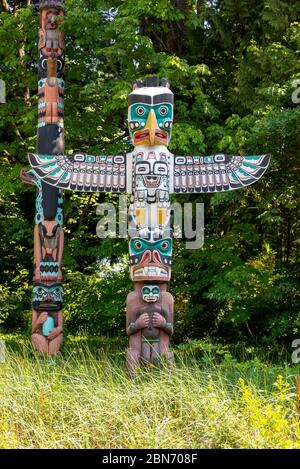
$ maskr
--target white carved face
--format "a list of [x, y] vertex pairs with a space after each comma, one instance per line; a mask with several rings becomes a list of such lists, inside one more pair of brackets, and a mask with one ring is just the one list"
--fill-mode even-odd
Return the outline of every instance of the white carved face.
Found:
[[129, 132], [134, 146], [141, 145], [163, 145], [167, 146], [170, 141], [173, 122], [173, 108], [174, 96], [171, 90], [165, 86], [159, 86], [155, 87], [146, 87], [136, 88], [129, 96], [128, 100], [129, 104], [128, 115]]
[[147, 285], [143, 287], [141, 291], [143, 300], [148, 303], [154, 303], [158, 301], [160, 297], [160, 290], [159, 286], [155, 285]]
[[135, 167], [134, 175], [135, 173], [135, 184], [136, 190], [147, 190], [148, 197], [154, 196], [157, 190], [167, 191], [169, 183], [169, 171], [168, 158], [166, 152], [162, 151], [150, 151], [146, 148], [140, 151], [135, 154], [134, 163]]

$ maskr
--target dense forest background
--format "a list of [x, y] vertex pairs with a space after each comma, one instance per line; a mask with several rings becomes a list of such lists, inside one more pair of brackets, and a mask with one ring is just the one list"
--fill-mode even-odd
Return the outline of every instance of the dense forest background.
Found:
[[[273, 346], [291, 342], [291, 338], [300, 333], [300, 223], [299, 219], [300, 199], [300, 105], [292, 102], [292, 95], [300, 97], [294, 81], [300, 78], [300, 2], [296, 0], [185, 0], [66, 0], [67, 14], [64, 26], [66, 33], [66, 150], [70, 151], [78, 149], [98, 154], [125, 152], [130, 148], [126, 121], [127, 99], [133, 79], [155, 74], [169, 78], [175, 95], [175, 125], [170, 151], [179, 154], [209, 154], [215, 152], [255, 154], [270, 152], [273, 156], [271, 166], [262, 180], [247, 189], [229, 193], [198, 196], [178, 195], [177, 202], [203, 202], [205, 206], [205, 242], [202, 250], [185, 250], [184, 240], [175, 242], [173, 275], [170, 290], [175, 295], [176, 313], [175, 342], [208, 337], [229, 343], [242, 342]], [[33, 1], [0, 1], [0, 78], [6, 81], [8, 102], [0, 106], [0, 330], [5, 331], [28, 331], [30, 322], [33, 245], [34, 189], [23, 184], [19, 178], [20, 168], [28, 166], [27, 153], [35, 150], [37, 115], [37, 45], [38, 11]], [[127, 241], [117, 239], [99, 240], [96, 235], [96, 205], [105, 200], [118, 204], [117, 196], [65, 193], [65, 219], [66, 235], [64, 260], [65, 312], [65, 329], [74, 334], [83, 328], [90, 334], [107, 335], [124, 335], [125, 299], [131, 287], [127, 265]]]

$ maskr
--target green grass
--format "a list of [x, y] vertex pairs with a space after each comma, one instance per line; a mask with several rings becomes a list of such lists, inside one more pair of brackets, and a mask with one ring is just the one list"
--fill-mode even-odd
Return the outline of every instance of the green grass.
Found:
[[35, 356], [27, 340], [14, 337], [7, 337], [7, 359], [5, 364], [0, 365], [0, 448], [263, 448], [300, 448], [300, 423], [295, 404], [295, 375], [299, 370], [284, 364], [276, 366], [256, 358], [240, 363], [227, 354], [218, 360], [209, 352], [199, 357], [188, 356], [179, 348], [174, 369], [149, 369], [139, 373], [135, 380], [127, 380], [124, 371], [124, 353], [117, 340], [112, 342], [107, 339], [90, 343], [84, 338], [68, 339], [64, 351], [64, 356], [56, 366], [48, 366], [47, 361]]

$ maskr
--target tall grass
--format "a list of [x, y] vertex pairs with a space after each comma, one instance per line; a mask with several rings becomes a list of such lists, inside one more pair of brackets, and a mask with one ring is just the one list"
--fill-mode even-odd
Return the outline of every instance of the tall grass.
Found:
[[6, 363], [0, 366], [0, 448], [208, 448], [300, 448], [300, 425], [295, 406], [294, 376], [287, 367], [273, 367], [254, 360], [240, 364], [228, 357], [217, 363], [208, 355], [201, 360], [187, 359], [178, 354], [175, 369], [149, 369], [140, 372], [134, 380], [128, 380], [125, 375], [122, 356], [109, 356], [103, 350], [97, 353], [85, 346], [69, 347], [56, 366], [52, 366], [32, 353], [30, 346], [25, 343], [8, 350]]

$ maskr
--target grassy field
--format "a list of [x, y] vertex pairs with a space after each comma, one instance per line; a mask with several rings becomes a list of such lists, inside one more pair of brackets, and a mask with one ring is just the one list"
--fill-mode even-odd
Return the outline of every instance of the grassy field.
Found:
[[64, 351], [64, 357], [54, 366], [49, 366], [47, 361], [35, 356], [27, 340], [7, 337], [7, 355], [5, 364], [0, 365], [0, 448], [201, 448], [300, 448], [300, 422], [295, 405], [295, 376], [300, 370], [287, 364], [274, 365], [256, 358], [240, 362], [225, 353], [220, 359], [208, 351], [199, 356], [184, 353], [180, 347], [176, 355], [176, 366], [171, 373], [168, 369], [149, 369], [142, 372], [133, 380], [127, 380], [124, 371], [123, 345], [115, 341], [110, 348], [81, 339], [70, 339]]

